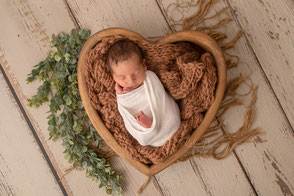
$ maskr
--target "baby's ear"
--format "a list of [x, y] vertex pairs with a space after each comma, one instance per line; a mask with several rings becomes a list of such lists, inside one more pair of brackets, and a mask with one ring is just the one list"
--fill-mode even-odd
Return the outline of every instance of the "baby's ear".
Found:
[[145, 70], [146, 72], [147, 68], [146, 62], [145, 57], [142, 62], [144, 70]]

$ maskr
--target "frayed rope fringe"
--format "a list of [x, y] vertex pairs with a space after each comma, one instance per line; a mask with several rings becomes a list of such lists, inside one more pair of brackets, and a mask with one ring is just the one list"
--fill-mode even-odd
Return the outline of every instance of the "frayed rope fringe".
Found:
[[148, 176], [147, 180], [146, 180], [142, 186], [140, 187], [138, 191], [137, 192], [139, 196], [145, 188], [149, 183], [151, 179], [153, 176]]
[[[254, 87], [252, 81], [247, 77], [241, 76], [228, 81], [223, 100], [218, 112], [219, 113], [213, 123], [215, 125], [210, 127], [195, 145], [181, 158], [175, 162], [182, 162], [196, 156], [205, 157], [212, 157], [218, 160], [226, 158], [234, 149], [238, 145], [243, 143], [253, 136], [259, 135], [263, 135], [259, 129], [253, 129], [249, 131], [253, 121], [254, 105], [256, 101], [257, 87]], [[228, 23], [231, 19], [229, 12], [225, 8], [215, 12], [215, 14], [209, 17], [205, 17], [212, 5], [216, 3], [219, 0], [200, 0], [195, 3], [194, 1], [182, 2], [178, 0], [174, 3], [171, 3], [165, 10], [167, 17], [172, 24], [171, 27], [175, 33], [177, 25], [184, 30], [195, 30], [204, 32], [213, 38], [220, 46], [227, 57], [226, 58], [227, 70], [238, 66], [240, 58], [237, 56], [229, 54], [226, 50], [236, 47], [235, 44], [243, 34], [243, 30], [240, 30], [234, 38], [230, 42], [224, 43], [223, 42], [227, 37], [226, 33], [219, 32], [214, 30]], [[248, 109], [245, 116], [243, 124], [235, 133], [228, 133], [222, 119], [223, 116], [226, 111], [235, 106], [243, 106]], [[209, 26], [203, 26], [199, 27], [199, 25], [205, 21], [221, 15], [223, 13], [227, 14], [225, 18], [220, 20], [217, 24]], [[182, 9], [190, 8], [198, 6], [197, 11], [192, 16], [185, 18]], [[251, 105], [248, 108], [239, 97], [242, 96], [246, 96], [252, 93]], [[247, 93], [243, 94], [237, 93], [237, 90], [242, 83], [247, 84], [250, 89]], [[145, 183], [138, 189], [138, 194], [141, 194], [144, 189], [150, 181], [152, 176], [149, 176]], [[167, 13], [171, 13], [175, 10], [181, 14], [181, 19], [177, 20]], [[251, 86], [246, 82], [248, 79], [251, 83]], [[163, 36], [158, 36], [154, 39], [158, 39]], [[235, 57], [236, 61], [231, 60]], [[221, 150], [219, 149], [225, 145]], [[218, 131], [221, 129], [221, 133]]]
[[[253, 116], [254, 118], [253, 111], [254, 105], [256, 101], [256, 97], [257, 87], [254, 87], [252, 94], [252, 98], [250, 106], [249, 106], [245, 116], [243, 125], [234, 133], [226, 133], [223, 122], [219, 116], [217, 120], [217, 125], [214, 126], [208, 129], [206, 133], [193, 147], [193, 149], [177, 161], [182, 162], [196, 156], [207, 157], [212, 157], [218, 160], [226, 158], [233, 150], [237, 145], [243, 143], [250, 138], [257, 135], [263, 135], [259, 129], [255, 129], [248, 131], [253, 121]], [[237, 99], [233, 99], [230, 103], [227, 103], [225, 107], [222, 108], [223, 110], [221, 114], [222, 116], [226, 110], [232, 106], [245, 105]], [[208, 140], [220, 134], [216, 132], [221, 128], [223, 129], [222, 134], [211, 141]], [[220, 152], [219, 150], [222, 145], [226, 145]]]

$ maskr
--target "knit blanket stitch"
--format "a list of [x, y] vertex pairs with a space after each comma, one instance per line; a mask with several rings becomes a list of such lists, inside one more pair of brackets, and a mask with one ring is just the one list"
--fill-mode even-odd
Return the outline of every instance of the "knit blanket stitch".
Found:
[[167, 44], [151, 43], [146, 40], [140, 40], [130, 37], [127, 38], [137, 44], [141, 49], [146, 60], [147, 69], [153, 71], [158, 76], [164, 87], [167, 91], [177, 103], [180, 109], [181, 123], [179, 128], [173, 135], [164, 145], [159, 147], [141, 146], [131, 135], [126, 129], [121, 116], [118, 111], [115, 89], [114, 90], [115, 83], [111, 75], [106, 66], [105, 60], [108, 49], [117, 41], [121, 39], [127, 39], [122, 36], [111, 36], [103, 39], [88, 53], [84, 73], [88, 87], [88, 91], [91, 103], [98, 113], [105, 125], [123, 149], [124, 148], [132, 158], [146, 164], [155, 164], [164, 160], [170, 155], [180, 148], [202, 121], [206, 111], [210, 106], [214, 100], [214, 95], [217, 79], [215, 61], [212, 55], [194, 44], [186, 42], [180, 42], [172, 44]]

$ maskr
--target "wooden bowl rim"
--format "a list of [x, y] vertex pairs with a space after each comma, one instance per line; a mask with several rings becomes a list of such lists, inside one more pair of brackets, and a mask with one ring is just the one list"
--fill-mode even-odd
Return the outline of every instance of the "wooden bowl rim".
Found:
[[138, 39], [146, 39], [139, 34], [130, 30], [121, 28], [109, 28], [100, 31], [92, 35], [85, 43], [81, 51], [78, 63], [77, 76], [78, 74], [78, 85], [81, 98], [85, 109], [93, 125], [105, 142], [122, 158], [142, 173], [148, 176], [153, 176], [170, 165], [185, 154], [200, 138], [211, 124], [218, 110], [224, 95], [226, 83], [226, 66], [224, 57], [221, 49], [216, 42], [209, 36], [204, 33], [190, 30], [176, 32], [166, 36], [157, 42], [162, 43], [172, 43], [180, 41], [188, 41], [194, 43], [212, 54], [215, 59], [217, 67], [217, 85], [215, 93], [215, 100], [207, 111], [203, 120], [197, 129], [193, 133], [186, 143], [178, 150], [160, 163], [149, 166], [133, 159], [129, 155], [118, 143], [106, 127], [95, 109], [91, 104], [85, 79], [82, 69], [89, 51], [94, 48], [96, 44], [106, 37], [111, 36], [120, 35], [128, 37], [134, 37]]

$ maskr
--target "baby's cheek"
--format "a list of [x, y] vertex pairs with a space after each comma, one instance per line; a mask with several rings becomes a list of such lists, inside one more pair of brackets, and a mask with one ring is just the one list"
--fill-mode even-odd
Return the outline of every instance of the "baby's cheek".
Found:
[[144, 73], [140, 76], [139, 80], [141, 84], [145, 79], [146, 75], [145, 77], [145, 73]]
[[122, 81], [121, 83], [118, 84], [123, 88], [126, 86]]

